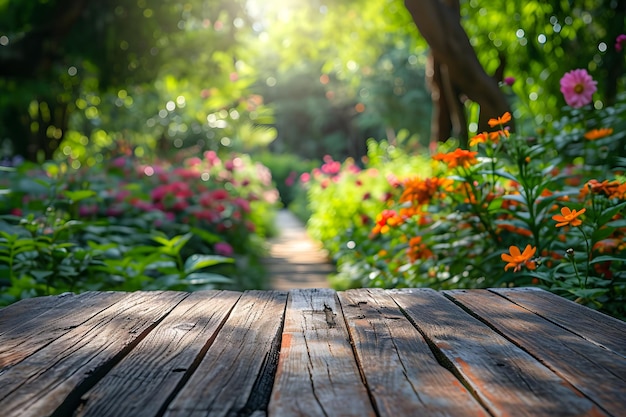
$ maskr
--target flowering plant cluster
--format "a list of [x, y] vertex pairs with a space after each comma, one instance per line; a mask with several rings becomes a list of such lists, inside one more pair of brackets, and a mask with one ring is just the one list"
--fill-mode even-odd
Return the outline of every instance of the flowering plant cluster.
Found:
[[233, 155], [225, 159], [210, 151], [197, 156], [188, 156], [174, 164], [162, 161], [147, 163], [134, 158], [131, 152], [117, 154], [96, 168], [74, 170], [61, 163], [50, 163], [40, 167], [26, 164], [3, 173], [3, 188], [7, 189], [0, 200], [0, 302], [5, 303], [28, 296], [91, 289], [180, 289], [226, 287], [243, 288], [262, 285], [258, 281], [263, 279], [256, 266], [263, 253], [262, 239], [272, 231], [273, 212], [277, 197], [270, 173], [264, 166], [252, 162], [248, 155]]
[[569, 115], [559, 121], [554, 132], [543, 131], [541, 135], [529, 137], [511, 130], [512, 114], [506, 113], [489, 121], [490, 131], [477, 133], [470, 141], [469, 149], [460, 149], [453, 140], [441, 145], [438, 153], [431, 157], [429, 173], [390, 176], [383, 208], [345, 233], [342, 244], [335, 245], [341, 280], [353, 286], [459, 288], [536, 285], [577, 301], [621, 317], [626, 317], [626, 220], [623, 215], [626, 204], [626, 107], [624, 94], [616, 106], [596, 110], [591, 104], [597, 85], [586, 70], [579, 69], [564, 75], [561, 84]]

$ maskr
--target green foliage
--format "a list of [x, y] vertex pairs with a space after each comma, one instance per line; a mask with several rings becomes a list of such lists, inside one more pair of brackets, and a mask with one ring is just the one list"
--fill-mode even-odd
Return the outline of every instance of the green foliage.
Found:
[[[426, 287], [441, 289], [536, 285], [581, 303], [619, 317], [626, 317], [625, 233], [626, 183], [623, 173], [626, 159], [619, 157], [626, 149], [622, 125], [626, 119], [626, 105], [596, 110], [588, 106], [572, 111], [559, 122], [558, 131], [538, 137], [528, 137], [509, 132], [506, 118], [494, 121], [494, 131], [475, 136], [470, 150], [459, 149], [454, 141], [444, 144], [430, 163], [423, 161], [421, 166], [433, 168], [432, 172], [409, 170], [409, 175], [389, 176], [389, 182], [365, 187], [341, 179], [353, 175], [349, 163], [333, 174], [341, 180], [334, 182], [314, 174], [315, 183], [309, 184], [311, 215], [310, 230], [338, 260], [339, 272], [336, 283], [343, 286]], [[373, 215], [358, 196], [371, 190], [388, 196]], [[387, 157], [393, 172], [401, 172], [404, 166]], [[341, 217], [351, 213], [367, 214], [358, 220]], [[351, 224], [353, 228], [335, 227], [331, 220], [335, 216], [342, 225]]]
[[364, 159], [365, 167], [361, 168], [351, 158], [341, 163], [328, 156], [324, 158], [324, 165], [301, 177], [302, 186], [307, 189], [308, 209], [311, 214], [307, 224], [310, 235], [324, 245], [332, 254], [336, 254], [346, 247], [346, 237], [356, 228], [369, 226], [373, 217], [385, 207], [389, 191], [388, 180], [413, 172], [426, 172], [430, 169], [424, 157], [408, 155], [400, 146], [394, 146], [385, 141], [378, 142], [372, 139], [368, 143], [368, 156]]
[[584, 0], [548, 2], [530, 1], [491, 1], [474, 0], [462, 3], [462, 23], [482, 64], [489, 73], [493, 74], [500, 65], [504, 62], [504, 76], [515, 77], [513, 101], [516, 119], [531, 127], [544, 127], [555, 121], [564, 102], [559, 91], [559, 79], [572, 68], [586, 68], [599, 83], [600, 97], [593, 103], [598, 108], [617, 103], [616, 93], [626, 87], [623, 77], [624, 63], [623, 57], [614, 47], [616, 37], [623, 32], [626, 13], [623, 3], [611, 0], [593, 1]]
[[[388, 137], [391, 141], [400, 130], [409, 130], [415, 141], [425, 145], [429, 139], [430, 101], [424, 85], [425, 44], [418, 37], [404, 6], [398, 1], [378, 3], [352, 1], [334, 3], [328, 6], [312, 3], [266, 4], [262, 9], [258, 48], [263, 50], [263, 54], [258, 56], [259, 79], [254, 88], [275, 111], [275, 125], [278, 131], [278, 138], [272, 145], [272, 150], [280, 153], [291, 152], [306, 158], [321, 158], [327, 154], [337, 157], [350, 156], [357, 159], [366, 153], [365, 137]], [[271, 24], [275, 20], [281, 24]]]
[[[307, 158], [361, 156], [366, 152], [365, 137], [393, 139], [399, 131], [406, 129], [422, 147], [428, 140], [431, 103], [423, 80], [427, 49], [401, 0], [378, 2], [351, 0], [323, 4], [317, 1], [258, 2], [193, 0], [182, 3], [174, 1], [143, 1], [93, 2], [57, 1], [7, 1], [0, 3], [0, 69], [0, 136], [14, 147], [3, 151], [6, 157], [16, 153], [41, 162], [54, 156], [60, 160], [71, 159], [74, 167], [96, 165], [119, 140], [126, 140], [139, 157], [169, 154], [194, 145], [203, 150], [247, 152], [270, 146], [273, 151], [295, 153]], [[527, 133], [554, 121], [561, 103], [557, 80], [572, 66], [588, 69], [598, 81], [602, 98], [593, 103], [598, 108], [616, 103], [616, 93], [623, 85], [624, 58], [613, 48], [615, 36], [623, 31], [625, 8], [618, 1], [529, 2], [477, 1], [461, 2], [462, 23], [486, 71], [493, 74], [504, 60], [504, 75], [517, 78], [511, 90], [515, 116]], [[478, 111], [468, 103], [473, 119]]]
[[0, 137], [13, 147], [6, 152], [40, 161], [51, 159], [55, 151], [58, 159], [72, 159], [74, 168], [83, 165], [92, 166], [102, 160], [100, 154], [124, 137], [141, 156], [193, 146], [203, 149], [244, 151], [266, 144], [275, 137], [275, 132], [266, 128], [258, 129], [253, 126], [271, 121], [271, 113], [262, 104], [262, 98], [248, 93], [247, 89], [254, 79], [250, 60], [254, 49], [243, 49], [243, 36], [252, 30], [242, 1], [219, 2], [200, 0], [186, 2], [158, 1], [85, 2], [69, 1], [23, 2], [11, 1], [0, 4], [1, 47], [0, 94]]
[[263, 238], [272, 232], [274, 206], [277, 196], [268, 170], [245, 155], [234, 155], [224, 161], [211, 151], [202, 156], [185, 158], [177, 165], [162, 163], [147, 164], [123, 154], [96, 168], [75, 170], [64, 164], [50, 163], [41, 168], [28, 164], [3, 172], [3, 183], [6, 189], [0, 200], [0, 275], [0, 301], [4, 304], [26, 297], [67, 291], [160, 289], [191, 290], [206, 288], [260, 288], [264, 286], [264, 277], [258, 261], [265, 253]]
[[297, 182], [301, 174], [310, 171], [319, 164], [315, 161], [304, 160], [295, 154], [279, 154], [268, 152], [259, 153], [254, 155], [254, 159], [260, 162], [270, 170], [274, 184], [278, 190], [281, 202], [284, 207], [288, 207], [294, 200], [299, 190]]

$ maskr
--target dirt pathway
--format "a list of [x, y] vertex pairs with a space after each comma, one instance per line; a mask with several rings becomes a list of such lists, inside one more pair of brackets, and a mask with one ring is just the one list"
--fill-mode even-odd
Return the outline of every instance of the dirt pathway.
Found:
[[269, 257], [265, 259], [264, 263], [267, 267], [270, 278], [269, 289], [285, 290], [297, 288], [330, 288], [327, 279], [328, 275], [335, 272], [334, 266], [329, 262], [326, 252], [308, 236], [303, 223], [287, 210], [281, 210], [277, 215], [276, 220], [278, 236], [269, 240], [270, 249]]

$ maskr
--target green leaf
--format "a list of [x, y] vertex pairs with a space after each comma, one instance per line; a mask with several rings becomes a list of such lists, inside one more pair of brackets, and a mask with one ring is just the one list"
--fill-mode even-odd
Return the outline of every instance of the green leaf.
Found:
[[599, 256], [592, 259], [589, 263], [592, 264], [603, 262], [626, 262], [626, 258], [622, 258], [611, 256], [606, 255], [604, 256]]
[[595, 298], [604, 294], [608, 292], [608, 289], [595, 288], [583, 289], [571, 288], [566, 291], [580, 298], [585, 298], [583, 299], [591, 298]]
[[202, 272], [196, 272], [198, 273], [193, 273], [187, 276], [183, 281], [188, 284], [195, 285], [218, 284], [230, 284], [233, 282], [232, 278], [227, 277], [219, 274]]
[[503, 199], [501, 198], [494, 198], [489, 204], [487, 208], [487, 211], [495, 211], [501, 208], [503, 201]]
[[612, 228], [626, 228], [626, 219], [620, 219], [618, 220], [611, 221], [605, 224], [609, 227]]
[[187, 233], [183, 235], [177, 235], [170, 239], [160, 236], [153, 236], [152, 239], [158, 243], [159, 243], [165, 248], [170, 249], [169, 254], [173, 255], [177, 255], [185, 244], [193, 237], [193, 233]]
[[608, 222], [619, 212], [625, 207], [626, 207], [626, 201], [621, 203], [614, 206], [612, 206], [602, 211], [598, 219], [598, 225], [602, 225]]
[[615, 229], [614, 229], [610, 227], [606, 227], [604, 228], [600, 228], [593, 231], [592, 237], [592, 241], [594, 242], [598, 242], [603, 240], [607, 238], [614, 233]]
[[81, 190], [73, 191], [67, 190], [63, 193], [65, 197], [66, 197], [73, 202], [78, 202], [82, 200], [96, 196], [96, 192], [92, 190]]
[[223, 239], [222, 237], [218, 235], [199, 228], [192, 228], [192, 232], [197, 236], [207, 243], [212, 244], [222, 241]]
[[519, 179], [513, 175], [505, 171], [501, 170], [497, 170], [493, 172], [496, 175], [519, 183]]
[[189, 257], [185, 262], [184, 268], [185, 274], [189, 274], [200, 269], [218, 264], [229, 263], [233, 263], [235, 259], [217, 255], [200, 255], [196, 254]]
[[171, 271], [171, 270], [176, 271], [177, 269], [176, 264], [177, 263], [173, 261], [161, 260], [163, 261], [158, 261], [149, 263], [146, 267], [146, 269], [156, 269], [162, 272]]
[[527, 205], [527, 202], [525, 198], [520, 194], [508, 194], [504, 195], [500, 198], [507, 200], [511, 200], [522, 204]]
[[557, 192], [547, 197], [539, 197], [536, 201], [537, 211], [540, 211], [547, 207], [552, 205], [558, 198], [571, 195], [574, 193], [571, 191], [560, 191], [562, 192]]
[[34, 271], [30, 271], [30, 273], [36, 280], [41, 281], [46, 280], [44, 279], [50, 276], [55, 272], [51, 271], [44, 271], [32, 270]]

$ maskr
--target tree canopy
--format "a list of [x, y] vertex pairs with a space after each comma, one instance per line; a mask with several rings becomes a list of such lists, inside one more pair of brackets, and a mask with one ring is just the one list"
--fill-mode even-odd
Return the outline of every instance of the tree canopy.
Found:
[[[104, 0], [96, 3], [83, 0], [0, 0], [0, 140], [4, 140], [5, 156], [16, 154], [34, 160], [63, 156], [77, 165], [97, 163], [100, 151], [126, 142], [139, 154], [187, 148], [251, 150], [271, 144], [274, 150], [318, 157], [328, 152], [338, 156], [363, 155], [366, 138], [406, 138], [405, 145], [426, 147], [431, 137], [432, 89], [425, 80], [429, 74], [429, 53], [451, 74], [459, 111], [470, 133], [480, 128], [476, 102], [480, 103], [483, 116], [490, 117], [504, 105], [513, 107], [516, 116], [530, 115], [537, 126], [549, 124], [564, 103], [557, 82], [568, 70], [586, 67], [598, 82], [596, 109], [615, 102], [617, 90], [624, 87], [624, 57], [613, 48], [614, 39], [625, 29], [626, 4], [618, 0], [532, 1], [435, 1], [293, 0], [286, 1], [224, 0]], [[505, 76], [517, 79], [511, 90], [516, 94], [488, 111], [499, 93], [497, 81]], [[423, 23], [437, 23], [436, 16], [451, 16], [456, 32], [431, 32]], [[461, 56], [469, 57], [483, 81], [472, 81]], [[492, 85], [493, 93], [481, 102], [485, 89], [471, 90], [479, 85]], [[438, 134], [438, 140], [459, 132], [447, 126]], [[463, 36], [466, 43], [464, 54], [454, 52]], [[440, 45], [450, 45], [448, 53]]]

